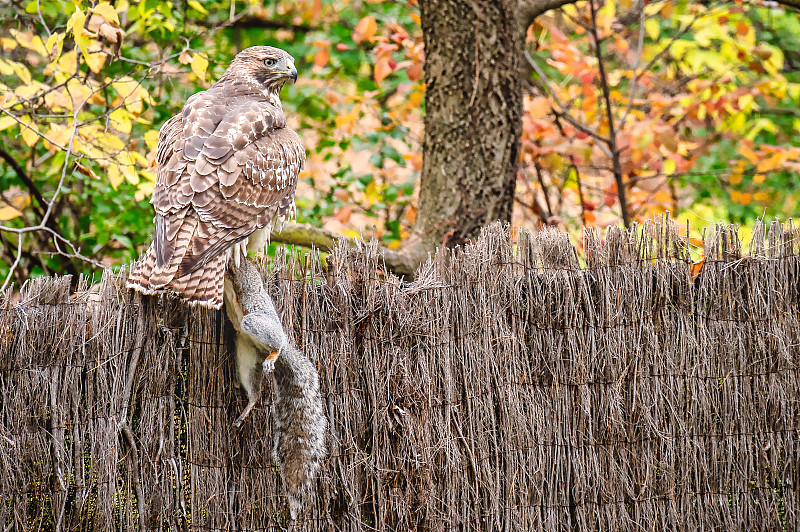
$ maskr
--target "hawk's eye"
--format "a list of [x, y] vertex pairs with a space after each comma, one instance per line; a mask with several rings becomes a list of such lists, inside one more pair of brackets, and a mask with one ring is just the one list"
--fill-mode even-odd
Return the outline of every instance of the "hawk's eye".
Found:
[[270, 67], [271, 67], [275, 66], [276, 62], [276, 60], [272, 58], [268, 58], [264, 60], [264, 62], [265, 66]]

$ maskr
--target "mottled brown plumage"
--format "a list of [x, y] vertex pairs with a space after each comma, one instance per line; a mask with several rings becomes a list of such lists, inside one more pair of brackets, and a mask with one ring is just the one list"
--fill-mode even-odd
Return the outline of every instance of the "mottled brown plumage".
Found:
[[256, 45], [240, 52], [217, 83], [207, 90], [190, 97], [181, 113], [167, 121], [161, 128], [157, 150], [157, 178], [152, 200], [156, 212], [154, 241], [143, 258], [132, 266], [128, 286], [147, 293], [169, 288], [186, 301], [216, 308], [222, 306], [224, 272], [229, 249], [260, 230], [267, 230], [275, 217], [293, 214], [297, 177], [306, 157], [299, 136], [286, 126], [286, 119], [279, 97], [279, 91], [287, 80], [295, 80], [297, 75], [292, 57], [281, 49]]

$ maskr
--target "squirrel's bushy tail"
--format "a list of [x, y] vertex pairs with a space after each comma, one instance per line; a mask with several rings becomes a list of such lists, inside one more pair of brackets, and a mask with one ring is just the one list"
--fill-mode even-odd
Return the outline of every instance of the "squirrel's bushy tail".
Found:
[[275, 397], [273, 405], [273, 413], [275, 434], [273, 456], [280, 465], [282, 477], [286, 485], [291, 516], [293, 520], [299, 515], [306, 497], [319, 471], [322, 461], [326, 454], [325, 439], [327, 424], [320, 392], [318, 375], [315, 367], [303, 353], [290, 345], [285, 347], [275, 361], [275, 366], [273, 374]]
[[296, 520], [310, 491], [326, 453], [325, 436], [327, 425], [316, 368], [309, 359], [289, 342], [270, 296], [266, 291], [260, 274], [252, 263], [245, 258], [238, 266], [234, 260], [229, 265], [230, 283], [226, 282], [226, 307], [229, 316], [240, 336], [237, 340], [237, 363], [242, 384], [248, 394], [249, 402], [241, 416], [234, 423], [235, 427], [240, 425], [258, 399], [261, 385], [261, 369], [272, 374], [274, 385], [274, 401], [271, 407], [275, 433], [273, 455], [280, 466], [280, 470], [287, 492], [292, 521]]

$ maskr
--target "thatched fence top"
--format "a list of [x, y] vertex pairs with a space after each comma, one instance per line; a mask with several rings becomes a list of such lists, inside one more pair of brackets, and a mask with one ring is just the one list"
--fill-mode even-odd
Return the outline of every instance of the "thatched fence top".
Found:
[[[743, 251], [733, 228], [717, 226], [706, 235], [702, 270], [694, 272], [684, 244], [667, 224], [650, 224], [635, 231], [612, 230], [602, 237], [586, 235], [584, 268], [565, 235], [549, 230], [511, 242], [508, 231], [496, 225], [465, 251], [440, 252], [412, 284], [382, 275], [375, 248], [341, 249], [327, 256], [325, 271], [316, 256], [281, 253], [263, 269], [278, 310], [293, 339], [317, 365], [330, 425], [329, 450], [313, 502], [299, 522], [299, 530], [665, 530], [797, 530], [800, 526], [800, 296], [800, 262], [797, 232], [777, 224], [757, 229], [749, 250]], [[124, 277], [107, 271], [99, 285], [70, 294], [70, 279], [38, 279], [27, 284], [18, 303], [6, 297], [0, 317], [0, 530], [264, 530], [285, 527], [287, 511], [271, 450], [269, 391], [239, 431], [230, 427], [246, 400], [234, 380], [230, 327], [222, 313], [184, 307], [166, 298], [142, 298], [124, 289]]]

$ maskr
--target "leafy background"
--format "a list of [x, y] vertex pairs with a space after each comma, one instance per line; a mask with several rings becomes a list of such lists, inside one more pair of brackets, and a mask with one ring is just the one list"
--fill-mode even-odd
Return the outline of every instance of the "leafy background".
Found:
[[[18, 281], [41, 274], [89, 272], [102, 265], [122, 264], [138, 256], [151, 239], [154, 150], [160, 125], [179, 110], [187, 97], [217, 80], [237, 50], [257, 43], [283, 47], [296, 58], [300, 79], [281, 93], [290, 124], [303, 136], [309, 158], [298, 188], [298, 219], [353, 237], [373, 232], [390, 248], [400, 247], [413, 227], [422, 161], [424, 48], [417, 1], [293, 0], [270, 2], [107, 2], [38, 0], [0, 4], [0, 238], [3, 244], [0, 278]], [[619, 178], [624, 182], [630, 219], [641, 221], [668, 210], [693, 232], [710, 220], [749, 224], [760, 216], [786, 218], [797, 213], [800, 178], [800, 21], [795, 10], [759, 2], [641, 2], [615, 0], [593, 9], [585, 0], [539, 17], [528, 33], [527, 52], [531, 65], [524, 117], [521, 162], [513, 223], [520, 226], [557, 225], [579, 236], [582, 225], [602, 227], [621, 222]]]

